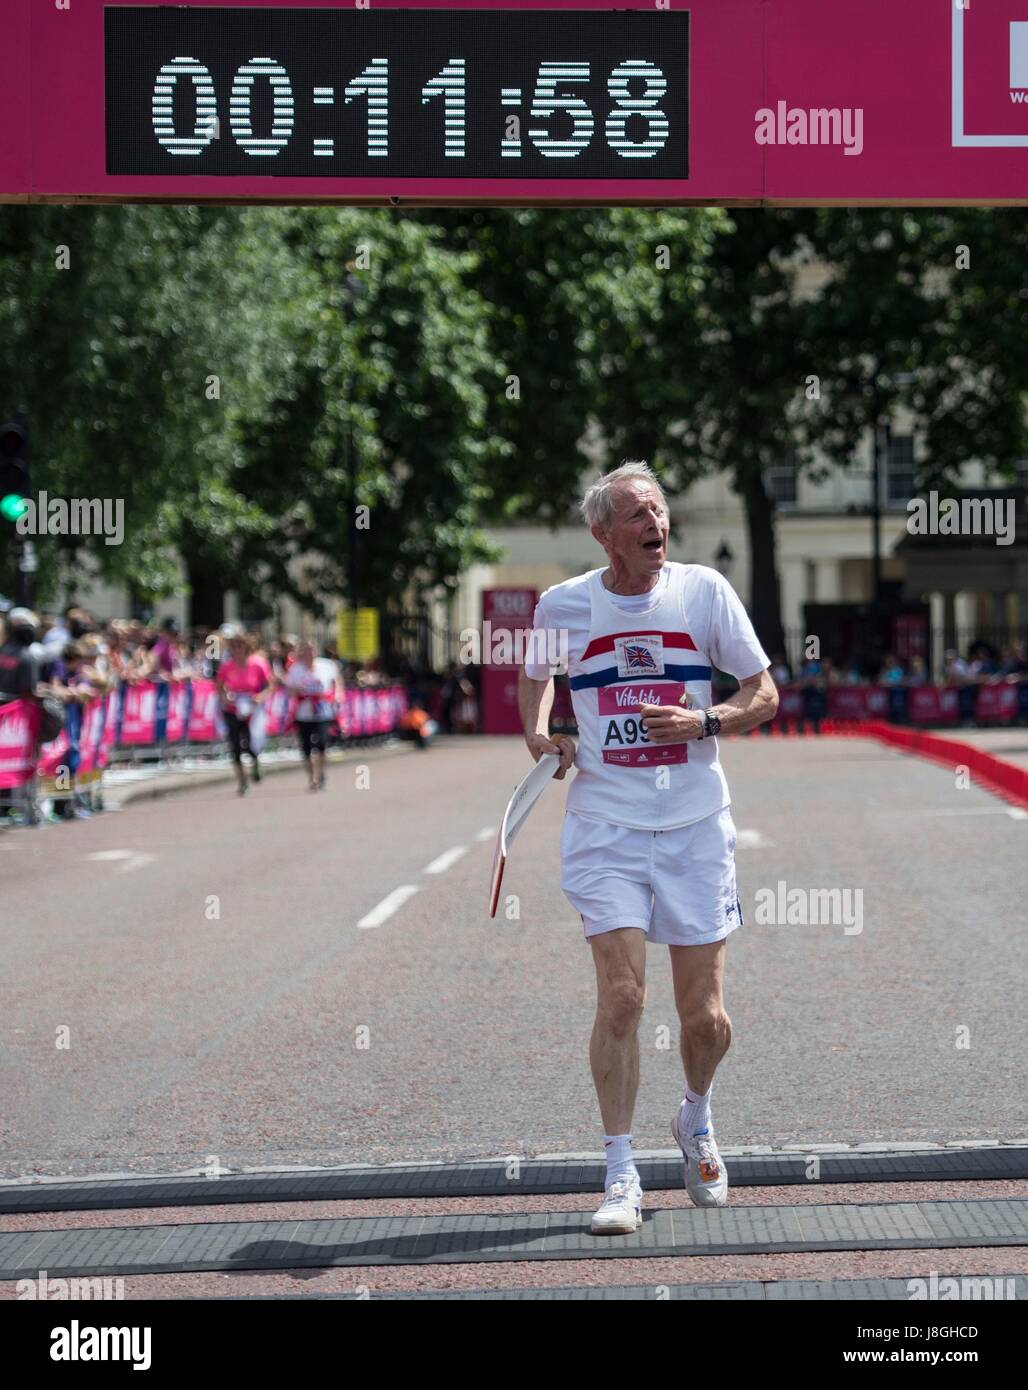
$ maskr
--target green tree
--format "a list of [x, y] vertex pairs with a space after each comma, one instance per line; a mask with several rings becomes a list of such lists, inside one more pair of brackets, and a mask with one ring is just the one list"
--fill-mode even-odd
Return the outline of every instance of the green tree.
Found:
[[242, 432], [246, 459], [233, 482], [266, 515], [278, 516], [275, 534], [249, 537], [239, 559], [267, 590], [287, 592], [319, 612], [333, 595], [395, 610], [441, 588], [452, 589], [467, 565], [494, 556], [478, 526], [491, 484], [509, 449], [487, 429], [487, 384], [494, 367], [488, 348], [485, 301], [470, 286], [470, 253], [448, 247], [439, 227], [392, 214], [347, 209], [293, 212], [283, 239], [300, 266], [301, 293], [291, 308], [290, 355], [268, 416]]

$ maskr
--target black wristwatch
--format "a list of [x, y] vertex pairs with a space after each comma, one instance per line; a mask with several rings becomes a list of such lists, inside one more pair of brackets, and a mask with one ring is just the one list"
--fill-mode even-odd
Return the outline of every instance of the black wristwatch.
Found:
[[701, 738], [715, 736], [720, 732], [721, 726], [721, 720], [717, 716], [713, 714], [712, 709], [703, 710], [704, 718], [704, 730]]

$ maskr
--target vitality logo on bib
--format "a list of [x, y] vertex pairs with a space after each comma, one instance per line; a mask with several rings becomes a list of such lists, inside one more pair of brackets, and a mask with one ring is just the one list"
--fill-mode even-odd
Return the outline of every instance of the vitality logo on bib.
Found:
[[644, 636], [618, 637], [613, 640], [618, 666], [619, 677], [624, 678], [636, 676], [658, 676], [664, 674], [664, 661], [663, 638], [659, 633]]
[[602, 759], [606, 763], [635, 767], [647, 767], [655, 764], [688, 762], [687, 744], [651, 744], [644, 729], [640, 711], [641, 704], [672, 705], [678, 702], [684, 691], [683, 684], [666, 682], [628, 686], [617, 685], [601, 688], [597, 693], [597, 712], [600, 718], [602, 731]]

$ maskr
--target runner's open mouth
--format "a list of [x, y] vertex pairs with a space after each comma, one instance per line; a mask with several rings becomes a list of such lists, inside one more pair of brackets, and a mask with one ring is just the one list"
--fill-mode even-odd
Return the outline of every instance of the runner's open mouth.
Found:
[[643, 543], [643, 548], [656, 551], [662, 548], [664, 542], [660, 539], [649, 541]]

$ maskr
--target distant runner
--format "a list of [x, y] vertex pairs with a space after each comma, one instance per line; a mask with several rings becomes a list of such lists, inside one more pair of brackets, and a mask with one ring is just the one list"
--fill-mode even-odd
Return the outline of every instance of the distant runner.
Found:
[[310, 791], [325, 789], [325, 767], [330, 725], [336, 711], [336, 703], [343, 691], [341, 672], [335, 661], [318, 657], [314, 645], [308, 640], [302, 640], [297, 647], [296, 659], [287, 671], [285, 683], [290, 692], [299, 697], [295, 715], [295, 721]]
[[254, 653], [248, 636], [233, 624], [227, 624], [219, 631], [228, 648], [228, 657], [220, 663], [215, 679], [221, 701], [221, 710], [236, 770], [238, 795], [245, 795], [248, 785], [242, 755], [245, 750], [251, 758], [253, 781], [258, 784], [262, 778], [257, 754], [251, 741], [252, 723], [272, 691], [272, 678], [270, 669], [264, 658]]
[[[709, 567], [667, 561], [669, 511], [664, 494], [649, 466], [633, 461], [591, 485], [582, 502], [583, 517], [608, 557], [608, 566], [560, 583], [543, 593], [535, 613], [533, 643], [519, 681], [519, 704], [528, 748], [536, 760], [547, 751], [561, 755], [560, 778], [574, 764], [561, 840], [562, 888], [583, 922], [597, 973], [597, 1012], [590, 1045], [590, 1061], [602, 1116], [607, 1163], [604, 1200], [591, 1221], [594, 1234], [632, 1233], [641, 1222], [641, 1188], [632, 1150], [631, 1130], [639, 1076], [638, 1028], [645, 999], [645, 942], [669, 946], [686, 1088], [671, 1129], [683, 1153], [685, 1187], [696, 1206], [725, 1206], [729, 1179], [716, 1145], [710, 1107], [713, 1076], [732, 1039], [722, 994], [726, 936], [743, 924], [734, 869], [735, 832], [727, 784], [719, 762], [716, 734], [745, 732], [773, 717], [779, 700], [764, 653], [741, 601], [723, 576]], [[547, 734], [555, 667], [532, 660], [554, 649], [546, 632], [565, 633], [569, 682], [580, 741]], [[739, 679], [741, 690], [712, 708], [711, 669], [715, 666]]]

